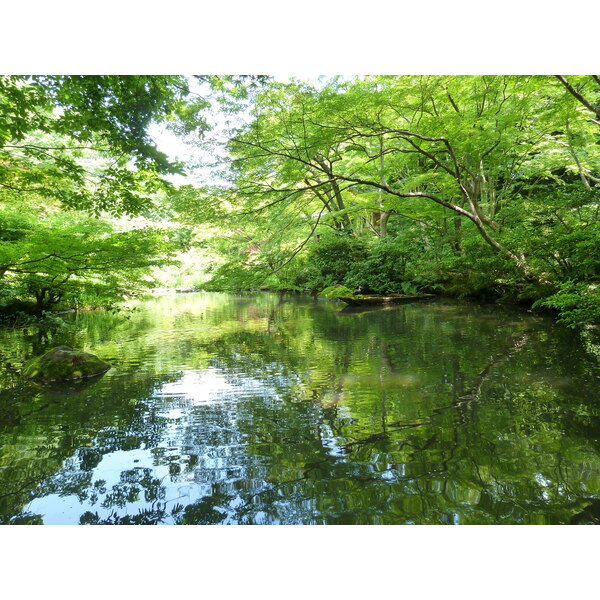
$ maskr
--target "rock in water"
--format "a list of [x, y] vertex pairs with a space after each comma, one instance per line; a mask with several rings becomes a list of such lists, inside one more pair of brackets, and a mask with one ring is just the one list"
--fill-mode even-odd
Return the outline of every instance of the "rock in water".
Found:
[[23, 368], [23, 377], [44, 383], [74, 380], [101, 375], [110, 369], [111, 365], [92, 354], [73, 349], [67, 346], [58, 346], [40, 357], [33, 358], [26, 362]]

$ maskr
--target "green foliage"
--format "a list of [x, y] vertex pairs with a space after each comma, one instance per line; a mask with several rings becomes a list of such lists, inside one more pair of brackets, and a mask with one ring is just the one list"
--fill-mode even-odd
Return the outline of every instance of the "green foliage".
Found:
[[235, 263], [231, 262], [221, 265], [216, 268], [209, 281], [203, 286], [205, 290], [226, 291], [230, 291], [254, 289], [269, 289], [267, 282], [270, 276], [269, 272], [264, 269], [256, 269], [242, 263], [237, 262]]
[[35, 310], [39, 315], [58, 304], [66, 308], [95, 305], [107, 305], [152, 286], [152, 270], [159, 266], [174, 264], [174, 255], [185, 241], [176, 231], [129, 224], [127, 229], [105, 219], [94, 218], [75, 212], [60, 212], [36, 209], [33, 204], [20, 202], [10, 207], [0, 207], [0, 222], [12, 224], [9, 232], [0, 243], [0, 271], [2, 275], [0, 288], [7, 304], [14, 303], [14, 299], [35, 302]]
[[189, 91], [187, 79], [177, 76], [107, 76], [0, 76], [0, 189], [25, 194], [36, 194], [44, 198], [56, 200], [67, 206], [99, 212], [103, 210], [119, 214], [138, 214], [149, 201], [149, 195], [166, 185], [163, 175], [180, 172], [182, 167], [169, 161], [166, 155], [157, 149], [148, 132], [151, 123], [182, 118]]
[[[183, 164], [170, 160], [166, 154], [158, 149], [149, 132], [150, 125], [162, 124], [189, 141], [198, 141], [210, 128], [205, 116], [212, 100], [191, 90], [191, 80], [184, 76], [144, 75], [12, 75], [0, 77], [0, 190], [37, 195], [57, 201], [68, 207], [96, 212], [107, 211], [117, 215], [139, 214], [151, 204], [151, 193], [172, 187], [164, 176], [184, 172]], [[263, 79], [255, 77], [233, 76], [196, 76], [197, 83], [210, 86], [219, 97], [226, 91], [231, 95], [242, 95]], [[213, 95], [212, 102], [223, 100]]]
[[600, 294], [598, 289], [598, 285], [592, 285], [570, 281], [561, 284], [558, 292], [544, 299], [534, 303], [534, 307], [543, 307], [557, 310], [559, 314], [559, 321], [567, 325], [568, 327], [575, 328], [590, 324], [600, 325]]
[[[261, 252], [243, 263], [244, 279], [254, 272], [267, 285], [280, 286], [284, 280], [293, 287], [314, 291], [334, 284], [376, 293], [424, 291], [530, 303], [549, 297], [564, 280], [588, 285], [600, 276], [599, 234], [600, 150], [597, 121], [592, 119], [600, 92], [597, 80], [588, 76], [570, 77], [576, 93], [555, 76], [373, 76], [342, 80], [335, 77], [316, 86], [300, 82], [266, 84], [253, 98], [252, 118], [227, 141], [229, 185], [209, 196], [195, 195], [200, 219], [216, 218], [230, 242], [246, 239]], [[222, 241], [218, 254], [235, 263], [241, 256], [233, 244]], [[186, 214], [194, 214], [190, 190], [181, 199]], [[593, 310], [582, 313], [575, 321], [582, 323], [593, 317]]]
[[328, 299], [334, 299], [342, 297], [349, 297], [354, 295], [354, 291], [344, 286], [337, 285], [328, 287], [321, 291], [318, 295], [323, 298]]
[[403, 286], [407, 283], [405, 280], [407, 263], [410, 259], [409, 251], [401, 238], [386, 238], [378, 241], [369, 248], [369, 253], [364, 259], [353, 264], [344, 278], [344, 283], [354, 289], [382, 294], [405, 292]]
[[[147, 131], [153, 123], [167, 122], [175, 126], [183, 121], [186, 134], [202, 132], [208, 128], [201, 113], [209, 104], [198, 96], [191, 101], [188, 80], [181, 76], [0, 76], [0, 299], [8, 313], [28, 312], [31, 299], [38, 317], [51, 308], [110, 304], [152, 286], [152, 269], [173, 263], [173, 254], [190, 244], [184, 231], [158, 227], [148, 222], [123, 224], [106, 216], [141, 215], [156, 201], [158, 191], [171, 188], [164, 176], [181, 172], [181, 166], [172, 162], [157, 147]], [[85, 211], [103, 217], [94, 219], [75, 211]]]
[[311, 246], [308, 255], [308, 260], [313, 266], [315, 270], [315, 278], [312, 284], [320, 288], [343, 283], [346, 277], [350, 272], [354, 263], [364, 260], [367, 256], [367, 250], [364, 242], [354, 237], [347, 235], [337, 235], [325, 235]]
[[420, 287], [413, 282], [404, 281], [400, 287], [403, 294], [411, 295], [418, 294], [422, 291]]
[[[200, 76], [196, 79], [213, 90], [207, 96], [190, 93], [190, 81], [178, 76], [9, 76], [0, 78], [0, 202], [12, 207], [24, 201], [41, 203], [43, 218], [58, 232], [64, 228], [53, 214], [68, 207], [117, 216], [138, 215], [155, 222], [169, 220], [169, 231], [136, 233], [104, 230], [88, 240], [112, 239], [114, 260], [119, 261], [117, 248], [136, 246], [139, 254], [179, 256], [181, 270], [153, 260], [136, 269], [124, 259], [127, 278], [117, 276], [117, 269], [90, 276], [98, 261], [82, 247], [88, 266], [62, 255], [45, 258], [30, 249], [47, 243], [40, 226], [22, 211], [2, 211], [0, 218], [0, 297], [34, 298], [47, 288], [43, 302], [61, 297], [77, 304], [101, 297], [116, 297], [148, 286], [152, 275], [167, 285], [221, 289], [319, 290], [334, 285], [383, 294], [423, 291], [531, 302], [550, 297], [565, 280], [586, 287], [600, 277], [600, 150], [596, 109], [600, 88], [593, 77], [505, 76], [374, 76], [322, 79], [317, 86], [298, 81], [278, 83], [264, 77]], [[201, 141], [214, 150], [221, 184], [172, 187], [163, 178], [181, 169], [157, 150], [147, 132], [151, 123], [162, 123], [189, 141], [209, 133], [205, 113], [211, 102], [229, 114], [250, 107], [248, 114], [220, 148], [216, 138]], [[22, 268], [23, 259], [44, 265], [38, 272]], [[593, 317], [593, 309], [573, 319], [580, 324]]]

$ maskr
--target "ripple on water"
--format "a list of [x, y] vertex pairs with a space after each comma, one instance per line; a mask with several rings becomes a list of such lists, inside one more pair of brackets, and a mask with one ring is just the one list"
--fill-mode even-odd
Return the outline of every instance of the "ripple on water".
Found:
[[[85, 330], [77, 334], [85, 347], [110, 360], [114, 369], [78, 393], [16, 386], [0, 397], [0, 520], [41, 518], [45, 523], [118, 522], [196, 523], [565, 523], [600, 518], [591, 499], [600, 496], [599, 410], [594, 400], [600, 392], [598, 366], [570, 333], [542, 318], [460, 303], [400, 307], [344, 314], [337, 305], [292, 296], [200, 294], [189, 297], [165, 297], [140, 303], [128, 318], [98, 312], [81, 315]], [[3, 345], [12, 361], [45, 349], [44, 343], [71, 343], [71, 339], [26, 339], [7, 332]]]

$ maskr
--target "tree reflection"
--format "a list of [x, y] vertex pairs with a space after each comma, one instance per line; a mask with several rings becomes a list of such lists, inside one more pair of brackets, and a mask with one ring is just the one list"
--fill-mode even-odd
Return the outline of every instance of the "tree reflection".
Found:
[[[78, 522], [95, 524], [342, 523], [592, 523], [599, 521], [600, 476], [599, 411], [592, 400], [598, 392], [598, 366], [570, 332], [521, 313], [467, 305], [398, 306], [390, 310], [347, 312], [332, 304], [261, 295], [240, 298], [209, 295], [193, 298], [161, 300], [123, 320], [110, 314], [105, 328], [101, 314], [87, 315], [87, 342], [101, 354], [118, 356], [117, 367], [103, 379], [75, 393], [15, 385], [12, 398], [0, 400], [1, 427], [0, 511], [3, 523], [43, 523], [44, 514], [33, 511], [45, 498], [79, 507]], [[202, 388], [207, 379], [185, 377], [186, 373], [214, 374], [215, 395]], [[28, 352], [11, 346], [12, 355]]]

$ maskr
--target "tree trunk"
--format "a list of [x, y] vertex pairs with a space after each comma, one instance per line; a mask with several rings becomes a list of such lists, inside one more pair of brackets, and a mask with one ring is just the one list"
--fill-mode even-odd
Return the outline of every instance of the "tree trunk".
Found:
[[462, 222], [460, 217], [453, 217], [454, 229], [454, 236], [451, 240], [450, 243], [453, 253], [457, 256], [464, 256], [464, 250], [462, 246]]
[[387, 237], [388, 233], [388, 222], [392, 211], [380, 211], [379, 230], [379, 234], [381, 238]]
[[41, 315], [47, 307], [46, 298], [47, 293], [47, 289], [43, 288], [35, 292], [36, 306], [35, 310], [36, 314]]

